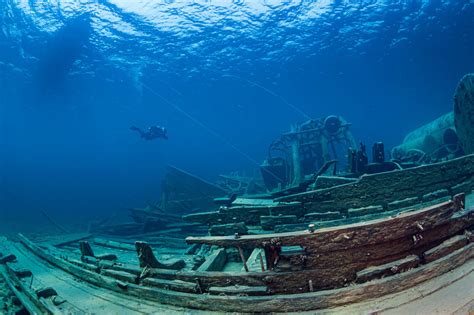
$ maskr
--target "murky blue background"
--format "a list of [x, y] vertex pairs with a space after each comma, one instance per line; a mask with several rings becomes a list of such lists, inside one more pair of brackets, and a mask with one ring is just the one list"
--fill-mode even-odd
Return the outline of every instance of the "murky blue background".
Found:
[[[330, 114], [343, 115], [352, 125], [356, 140], [368, 143], [383, 140], [388, 148], [399, 143], [406, 132], [451, 110], [453, 90], [463, 74], [474, 71], [474, 2], [466, 1], [169, 1], [16, 1], [0, 0], [0, 220], [11, 229], [28, 220], [34, 224], [38, 209], [45, 209], [62, 222], [105, 216], [122, 207], [144, 205], [145, 201], [157, 201], [165, 164], [171, 164], [212, 180], [218, 173], [255, 168], [255, 164], [228, 144], [234, 146], [256, 161], [264, 160], [268, 145], [293, 123], [305, 120], [304, 114], [317, 118]], [[127, 128], [132, 124], [142, 127], [157, 124], [168, 127], [170, 140], [145, 142]]]

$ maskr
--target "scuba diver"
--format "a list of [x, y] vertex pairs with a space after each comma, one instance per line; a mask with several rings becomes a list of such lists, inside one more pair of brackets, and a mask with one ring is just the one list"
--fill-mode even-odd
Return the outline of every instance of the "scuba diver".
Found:
[[149, 127], [147, 131], [144, 131], [137, 127], [131, 125], [130, 130], [135, 131], [137, 131], [140, 135], [142, 139], [149, 140], [153, 140], [159, 138], [167, 140], [168, 139], [167, 132], [166, 128], [159, 126], [153, 126]]

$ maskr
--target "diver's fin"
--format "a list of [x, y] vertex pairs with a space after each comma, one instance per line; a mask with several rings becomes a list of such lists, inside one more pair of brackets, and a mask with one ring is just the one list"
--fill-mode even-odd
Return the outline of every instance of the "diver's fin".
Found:
[[131, 126], [129, 129], [133, 131], [137, 131], [143, 139], [144, 136], [144, 132], [139, 128], [135, 126]]

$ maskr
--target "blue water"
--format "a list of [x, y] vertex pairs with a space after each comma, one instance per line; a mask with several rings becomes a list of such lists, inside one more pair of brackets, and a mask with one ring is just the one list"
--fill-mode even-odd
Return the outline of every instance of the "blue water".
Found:
[[[255, 169], [254, 161], [265, 159], [268, 145], [293, 123], [304, 121], [306, 115], [316, 118], [331, 114], [343, 115], [351, 124], [356, 140], [365, 142], [384, 141], [387, 148], [399, 144], [407, 132], [451, 110], [453, 91], [463, 74], [474, 71], [474, 2], [470, 1], [258, 1], [140, 1], [124, 0], [102, 1], [0, 1], [0, 220], [11, 228], [35, 218], [39, 209], [46, 209], [62, 222], [105, 216], [123, 207], [140, 206], [159, 199], [160, 184], [166, 164], [171, 164], [211, 180], [220, 173]], [[166, 126], [170, 135], [167, 141], [144, 141], [128, 129], [133, 124], [144, 128], [156, 124]]]

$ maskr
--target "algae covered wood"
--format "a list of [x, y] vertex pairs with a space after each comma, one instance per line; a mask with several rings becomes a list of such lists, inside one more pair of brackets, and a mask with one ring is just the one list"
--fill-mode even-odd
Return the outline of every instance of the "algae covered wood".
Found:
[[426, 194], [437, 190], [448, 189], [455, 185], [466, 181], [470, 182], [470, 188], [474, 183], [472, 183], [474, 175], [474, 154], [443, 162], [420, 166], [412, 168], [362, 176], [357, 182], [351, 183], [330, 188], [306, 192], [276, 199], [276, 201], [283, 202], [301, 201], [309, 213], [313, 207], [320, 212], [364, 207], [375, 205], [383, 205], [397, 200], [414, 197], [421, 197]]
[[301, 246], [318, 252], [322, 252], [347, 249], [360, 246], [366, 246], [400, 238], [418, 233], [423, 229], [428, 229], [447, 221], [454, 212], [459, 210], [453, 201], [449, 201], [436, 205], [432, 206], [416, 211], [403, 213], [397, 216], [384, 219], [380, 219], [359, 223], [336, 227], [326, 228], [312, 232], [307, 230], [305, 231], [259, 235], [247, 235], [236, 238], [231, 236], [215, 237], [189, 237], [185, 239], [189, 244], [198, 243], [227, 247], [238, 246], [254, 248], [261, 247], [275, 239], [281, 242], [281, 246]]

